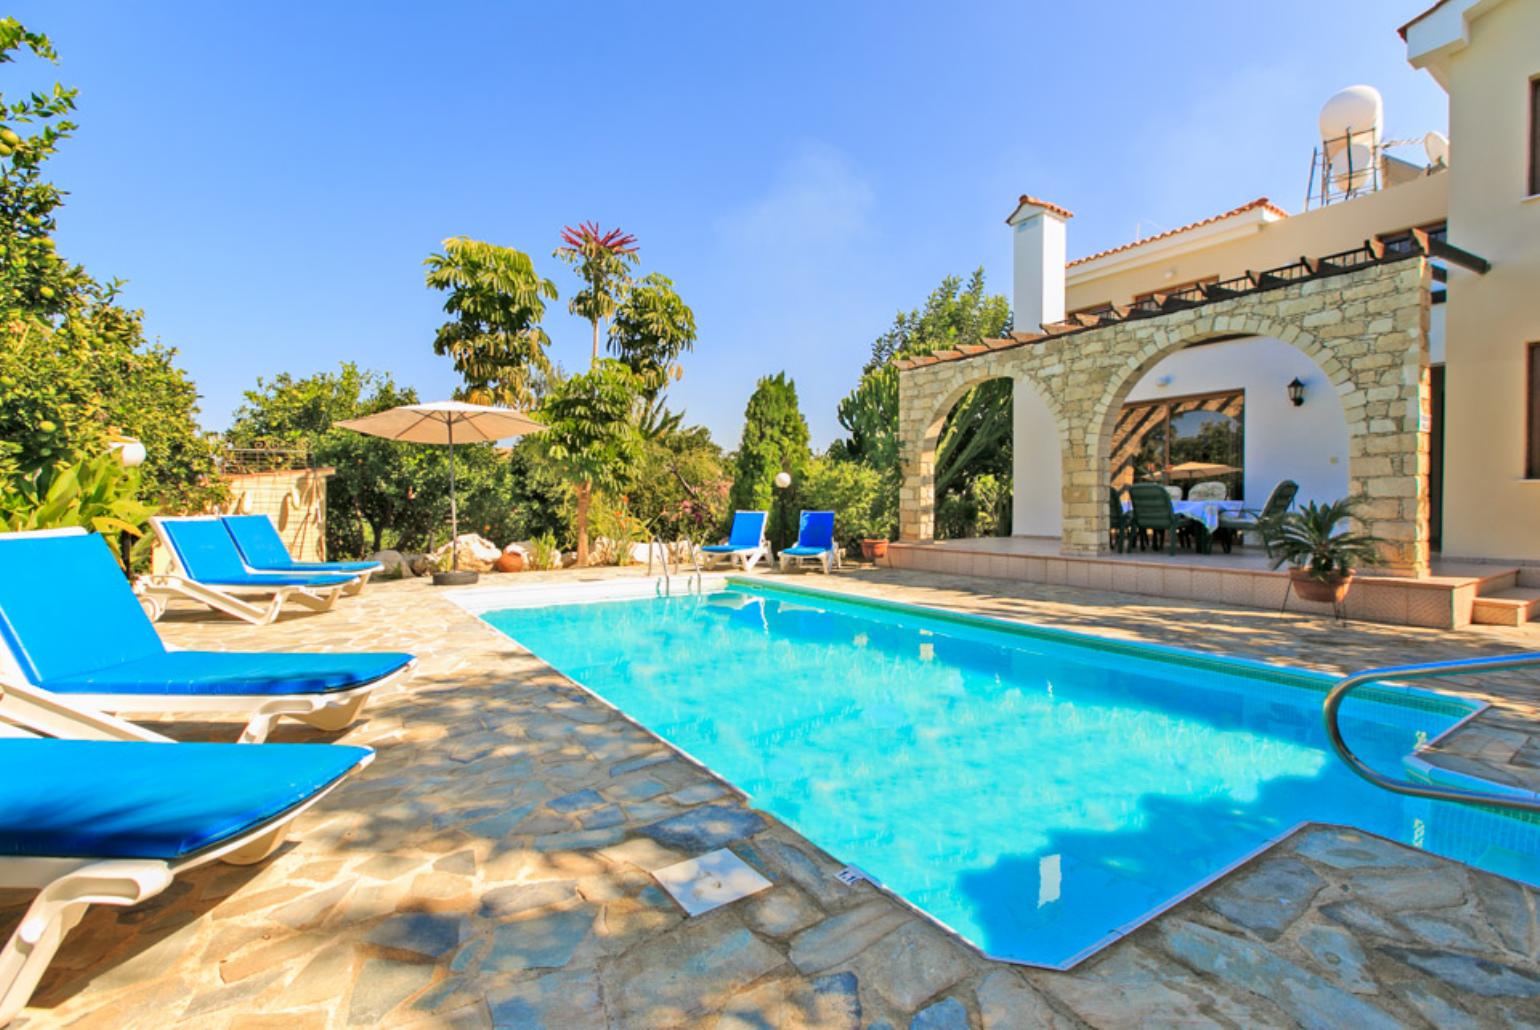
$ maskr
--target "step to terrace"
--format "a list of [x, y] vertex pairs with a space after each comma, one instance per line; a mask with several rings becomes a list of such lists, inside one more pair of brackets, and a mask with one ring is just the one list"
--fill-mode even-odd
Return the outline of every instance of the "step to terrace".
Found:
[[1477, 624], [1511, 627], [1522, 626], [1531, 620], [1540, 609], [1540, 588], [1513, 586], [1488, 592], [1483, 589], [1473, 601], [1471, 621]]

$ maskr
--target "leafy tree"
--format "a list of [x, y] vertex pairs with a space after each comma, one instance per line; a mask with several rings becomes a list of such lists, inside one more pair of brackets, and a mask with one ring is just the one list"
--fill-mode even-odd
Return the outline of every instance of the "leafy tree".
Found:
[[641, 385], [628, 367], [610, 358], [597, 361], [588, 373], [571, 376], [553, 388], [543, 401], [538, 418], [547, 428], [535, 438], [551, 468], [568, 483], [576, 501], [575, 522], [577, 564], [587, 564], [589, 510], [595, 491], [618, 491], [626, 485], [628, 472], [635, 463], [639, 452], [639, 437], [633, 421], [633, 411]]
[[794, 540], [797, 530], [795, 513], [788, 510], [789, 504], [775, 504], [775, 477], [784, 470], [797, 484], [810, 458], [808, 426], [799, 409], [795, 385], [783, 372], [760, 379], [746, 406], [741, 442], [733, 460], [733, 482], [729, 502], [731, 509], [771, 510], [768, 534], [773, 545], [779, 549]]
[[[0, 213], [0, 440], [5, 440], [17, 473], [36, 485], [54, 474], [45, 470], [72, 465], [104, 453], [113, 434], [133, 435], [145, 442], [148, 457], [135, 486], [149, 500], [173, 511], [201, 510], [220, 496], [211, 443], [197, 428], [196, 389], [174, 362], [175, 351], [145, 341], [141, 313], [117, 305], [118, 283], [100, 283], [56, 254], [52, 236], [64, 194], [42, 176], [44, 163], [74, 131], [75, 90], [59, 85], [16, 102], [0, 101]], [[0, 19], [0, 63], [12, 63], [22, 51], [52, 61], [56, 56], [46, 37], [28, 31], [12, 17]], [[16, 130], [39, 126], [27, 136]]]
[[466, 386], [461, 395], [473, 402], [527, 408], [534, 404], [553, 371], [545, 349], [551, 341], [540, 323], [545, 311], [545, 300], [558, 297], [554, 283], [537, 275], [530, 257], [519, 250], [461, 237], [444, 240], [444, 252], [426, 258], [428, 287], [449, 292], [443, 309], [453, 317], [436, 332], [434, 353], [451, 357]]
[[[895, 359], [919, 356], [1004, 335], [1009, 330], [1010, 309], [1004, 296], [986, 294], [983, 270], [978, 268], [965, 283], [957, 276], [947, 276], [919, 309], [897, 315], [890, 329], [874, 341], [870, 358], [855, 389], [840, 402], [837, 418], [850, 435], [835, 448], [836, 455], [887, 471], [895, 506], [898, 488], [898, 374], [892, 363]], [[1012, 421], [1012, 383], [1002, 379], [985, 383], [966, 394], [947, 417], [938, 447], [934, 488], [939, 506], [950, 492], [966, 490], [969, 481], [979, 475], [991, 474], [1009, 483]]]
[[631, 511], [662, 539], [690, 538], [699, 541], [714, 534], [726, 519], [726, 502], [730, 486], [721, 449], [711, 439], [708, 429], [700, 426], [683, 427], [683, 412], [671, 412], [658, 401], [646, 405], [638, 417], [640, 452], [625, 489]]
[[673, 380], [681, 377], [680, 356], [693, 349], [697, 331], [693, 312], [677, 295], [670, 279], [653, 272], [633, 286], [617, 309], [608, 334], [607, 349], [635, 372], [643, 384], [647, 399], [651, 401]]
[[[238, 410], [226, 440], [234, 446], [309, 447], [315, 464], [336, 469], [328, 481], [327, 550], [332, 555], [359, 555], [389, 547], [423, 551], [439, 543], [448, 519], [448, 448], [391, 441], [332, 427], [335, 422], [418, 401], [416, 391], [398, 386], [390, 376], [345, 363], [338, 370], [300, 378], [285, 373], [258, 383]], [[529, 489], [527, 479], [516, 479], [509, 457], [488, 447], [455, 448], [462, 523], [502, 544], [518, 536], [519, 489]]]
[[593, 334], [592, 367], [599, 363], [600, 323], [614, 315], [630, 285], [629, 268], [636, 264], [636, 238], [618, 229], [603, 231], [595, 222], [582, 222], [577, 227], [565, 226], [560, 234], [564, 244], [554, 251], [554, 256], [575, 268], [585, 286], [569, 301], [569, 312], [591, 321]]

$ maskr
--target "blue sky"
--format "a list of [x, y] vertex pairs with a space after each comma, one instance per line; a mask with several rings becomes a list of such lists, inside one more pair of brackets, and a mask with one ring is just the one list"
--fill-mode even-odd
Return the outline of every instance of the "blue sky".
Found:
[[1023, 191], [1069, 206], [1071, 257], [1194, 220], [1264, 194], [1295, 211], [1304, 192], [1319, 105], [1339, 87], [1367, 81], [1385, 93], [1387, 134], [1403, 138], [1448, 125], [1444, 96], [1430, 78], [1407, 67], [1395, 27], [1421, 10], [1426, 0], [1262, 5], [1239, 3], [686, 4], [126, 3], [36, 1], [12, 5], [28, 27], [50, 33], [63, 57], [57, 69], [12, 64], [1, 73], [8, 93], [53, 77], [80, 88], [79, 134], [52, 164], [54, 179], [71, 193], [59, 233], [60, 252], [102, 277], [122, 276], [151, 333], [175, 348], [202, 391], [204, 425], [219, 430], [259, 375], [314, 372], [346, 359], [391, 372], [430, 399], [449, 395], [456, 377], [430, 347], [443, 299], [422, 286], [422, 258], [457, 233], [527, 250], [563, 292], [546, 319], [556, 359], [571, 370], [587, 363], [589, 329], [564, 310], [576, 280], [550, 254], [562, 224], [591, 218], [639, 236], [643, 270], [668, 274], [696, 313], [701, 337], [671, 400], [732, 448], [756, 378], [782, 369], [794, 376], [817, 446], [839, 435], [834, 406], [853, 384], [873, 338], [946, 275], [985, 266], [992, 289], [1009, 293], [1008, 214]]

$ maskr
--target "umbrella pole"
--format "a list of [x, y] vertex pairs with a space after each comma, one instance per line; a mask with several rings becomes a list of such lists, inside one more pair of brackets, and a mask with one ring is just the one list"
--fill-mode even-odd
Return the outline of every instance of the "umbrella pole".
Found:
[[451, 508], [451, 525], [452, 529], [451, 546], [451, 571], [458, 571], [458, 552], [457, 543], [458, 534], [457, 523], [457, 512], [453, 431], [454, 420], [452, 414], [447, 422], [449, 457], [449, 477]]

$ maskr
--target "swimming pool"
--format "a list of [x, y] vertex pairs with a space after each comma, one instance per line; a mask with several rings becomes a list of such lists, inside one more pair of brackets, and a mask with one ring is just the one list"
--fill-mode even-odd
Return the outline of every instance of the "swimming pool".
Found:
[[[1062, 969], [1074, 964], [1308, 821], [1349, 825], [1531, 883], [1540, 883], [1540, 826], [1472, 808], [1393, 796], [1358, 779], [1329, 752], [1319, 713], [1328, 678], [1292, 670], [778, 586], [735, 581], [703, 596], [602, 601], [483, 612], [487, 622], [750, 795], [754, 804], [998, 959]], [[1348, 701], [1341, 720], [1349, 743], [1377, 769], [1400, 771], [1407, 754], [1470, 715], [1476, 706], [1406, 688], [1373, 688]]]

